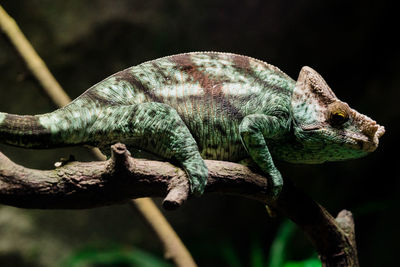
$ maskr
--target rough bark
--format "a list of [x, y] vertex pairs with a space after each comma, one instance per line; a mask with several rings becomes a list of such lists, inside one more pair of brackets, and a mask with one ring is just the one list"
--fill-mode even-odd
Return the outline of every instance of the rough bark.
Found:
[[[58, 209], [82, 209], [114, 204], [128, 201], [132, 198], [151, 197], [164, 197], [164, 207], [168, 209], [177, 208], [187, 200], [189, 187], [185, 172], [170, 163], [131, 158], [128, 152], [123, 144], [112, 145], [112, 158], [106, 161], [90, 162], [70, 162], [53, 170], [46, 171], [29, 169], [16, 164], [0, 153], [0, 203], [23, 208]], [[358, 262], [354, 234], [354, 223], [350, 212], [342, 211], [335, 220], [325, 209], [297, 189], [287, 180], [280, 196], [276, 202], [270, 203], [267, 197], [268, 184], [266, 178], [245, 166], [236, 163], [206, 160], [210, 173], [205, 193], [214, 193], [232, 194], [250, 198], [268, 205], [290, 218], [305, 232], [315, 247], [324, 266], [358, 266]]]

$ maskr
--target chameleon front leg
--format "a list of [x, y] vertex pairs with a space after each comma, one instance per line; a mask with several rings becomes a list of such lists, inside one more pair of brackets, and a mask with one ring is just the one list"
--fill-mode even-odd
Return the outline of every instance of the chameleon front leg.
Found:
[[163, 158], [175, 160], [181, 165], [188, 175], [189, 179], [191, 193], [198, 196], [202, 194], [206, 185], [208, 176], [208, 170], [201, 156], [196, 142], [189, 130], [175, 109], [163, 103], [150, 102], [148, 103], [142, 103], [126, 106], [110, 107], [101, 112], [96, 120], [91, 127], [92, 136], [96, 143], [104, 147], [116, 142], [123, 142], [129, 147], [146, 151]]
[[269, 175], [270, 197], [274, 201], [279, 195], [283, 186], [283, 180], [279, 171], [275, 166], [271, 155], [267, 145], [266, 138], [275, 138], [282, 134], [282, 129], [284, 129], [284, 121], [278, 117], [261, 114], [251, 114], [244, 118], [239, 126], [239, 130], [242, 142], [250, 156], [263, 172]]

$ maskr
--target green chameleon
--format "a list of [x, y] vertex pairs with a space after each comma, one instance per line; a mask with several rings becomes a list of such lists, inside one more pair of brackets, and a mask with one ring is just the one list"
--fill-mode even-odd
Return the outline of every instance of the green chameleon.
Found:
[[359, 113], [337, 98], [321, 76], [308, 66], [302, 68], [296, 82], [276, 67], [254, 58], [229, 53], [207, 52], [196, 52], [175, 55], [149, 61], [114, 74], [89, 89], [67, 106], [46, 114], [24, 116], [0, 113], [0, 142], [28, 148], [49, 148], [84, 144], [99, 147], [107, 153], [111, 144], [118, 142], [125, 143], [129, 149], [146, 151], [158, 156], [178, 163], [188, 174], [191, 194], [202, 195], [207, 181], [208, 171], [203, 159], [238, 161], [250, 157], [268, 178], [270, 183], [270, 196], [273, 200], [278, 196], [283, 185], [282, 177], [274, 163], [274, 159], [297, 163], [318, 163], [362, 157], [377, 148], [379, 139], [385, 132], [384, 128], [368, 117]]

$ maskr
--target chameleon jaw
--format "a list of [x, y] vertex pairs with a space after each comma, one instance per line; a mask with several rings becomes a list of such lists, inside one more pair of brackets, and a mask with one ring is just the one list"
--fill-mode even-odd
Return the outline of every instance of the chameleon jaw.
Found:
[[346, 134], [348, 138], [352, 139], [357, 145], [360, 149], [364, 151], [369, 153], [375, 151], [377, 148], [379, 144], [379, 138], [385, 133], [385, 129], [384, 127], [377, 124], [373, 120], [373, 122], [368, 129], [369, 130], [364, 129], [361, 133], [357, 133], [353, 132]]
[[363, 148], [362, 149], [368, 152], [372, 152], [375, 151], [378, 146], [379, 142], [379, 138], [385, 133], [385, 129], [384, 127], [377, 124], [375, 125], [377, 130], [372, 130], [375, 132], [370, 136], [372, 136], [368, 142], [364, 142], [363, 144]]

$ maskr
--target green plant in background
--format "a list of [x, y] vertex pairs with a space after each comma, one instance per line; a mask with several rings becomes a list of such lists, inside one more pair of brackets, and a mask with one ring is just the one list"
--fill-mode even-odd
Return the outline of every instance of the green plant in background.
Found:
[[264, 245], [259, 238], [255, 237], [251, 244], [249, 256], [249, 264], [244, 264], [237, 250], [234, 246], [232, 242], [224, 242], [220, 244], [220, 254], [224, 262], [224, 266], [235, 267], [249, 266], [254, 267], [321, 267], [321, 263], [317, 256], [314, 252], [310, 257], [303, 260], [290, 260], [290, 252], [294, 249], [288, 246], [293, 243], [294, 237], [297, 232], [296, 225], [289, 220], [285, 220], [281, 225], [271, 246], [268, 259], [265, 252]]
[[119, 267], [171, 267], [172, 265], [166, 262], [160, 257], [148, 252], [132, 247], [113, 246], [102, 248], [94, 247], [89, 247], [77, 250], [60, 264], [64, 267], [104, 267], [108, 266]]
[[226, 262], [227, 266], [234, 267], [241, 267], [240, 258], [232, 243], [223, 243], [220, 248], [221, 252], [221, 255], [224, 261]]
[[287, 259], [288, 244], [289, 244], [296, 230], [295, 224], [288, 220], [285, 220], [281, 225], [273, 242], [270, 249], [268, 265], [264, 266], [275, 267], [320, 267], [321, 263], [316, 254], [310, 257], [310, 258], [299, 261], [291, 261]]
[[315, 256], [308, 259], [306, 259], [302, 261], [289, 261], [285, 263], [284, 263], [283, 267], [321, 267], [321, 263], [319, 259]]
[[270, 255], [269, 259], [269, 263], [268, 266], [271, 267], [279, 267], [284, 266], [284, 262], [286, 258], [286, 251], [287, 245], [291, 236], [292, 236], [295, 230], [294, 224], [287, 220], [281, 224], [281, 225], [271, 246], [269, 255]]

